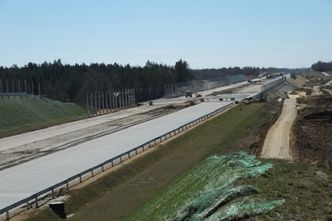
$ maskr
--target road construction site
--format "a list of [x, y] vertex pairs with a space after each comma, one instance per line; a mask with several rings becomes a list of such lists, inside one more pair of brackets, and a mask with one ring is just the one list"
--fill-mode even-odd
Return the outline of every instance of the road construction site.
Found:
[[[149, 105], [149, 102], [143, 102], [137, 107], [123, 110], [118, 112], [59, 125], [18, 135], [0, 139], [0, 170], [6, 168], [58, 151], [65, 149], [95, 138], [106, 135], [137, 124], [159, 117], [163, 116], [181, 109], [193, 104], [200, 102], [200, 98], [187, 98], [182, 96], [175, 98], [163, 98], [151, 101], [153, 105]], [[221, 98], [210, 94], [222, 91], [231, 90], [238, 91], [235, 93], [227, 95], [237, 100], [256, 96], [260, 91], [260, 85], [249, 85], [247, 81], [234, 84], [199, 92], [203, 99], [216, 101]]]
[[[281, 114], [277, 121], [271, 127], [268, 132], [262, 148], [261, 156], [264, 158], [272, 158], [290, 160], [297, 160], [313, 162], [321, 164], [330, 168], [332, 167], [331, 140], [332, 129], [331, 124], [332, 117], [331, 106], [332, 102], [330, 93], [331, 87], [330, 83], [332, 78], [332, 75], [326, 73], [310, 72], [307, 75], [299, 76], [295, 79], [290, 79], [287, 81], [295, 87], [286, 93], [286, 97], [283, 103], [283, 109]], [[275, 88], [275, 90], [283, 90], [280, 88]]]
[[94, 122], [91, 118], [89, 119], [57, 126], [12, 137], [5, 138], [0, 141], [1, 145], [0, 150], [0, 170], [49, 154], [72, 147], [76, 145], [99, 137], [104, 136], [129, 127], [146, 121], [172, 113], [185, 107], [185, 103], [183, 105], [160, 107], [155, 106], [151, 107], [147, 106], [140, 110], [129, 109], [116, 113], [111, 116], [105, 115], [107, 116], [96, 117]]
[[316, 98], [299, 99], [299, 105], [303, 107], [298, 111], [298, 115], [294, 124], [293, 132], [294, 134], [294, 154], [297, 159], [303, 161], [307, 161], [321, 164], [328, 167], [328, 168], [332, 168], [332, 144], [331, 140], [332, 128], [332, 98], [330, 97], [321, 96]]
[[[317, 118], [315, 114], [308, 116], [297, 111], [310, 107], [310, 105], [303, 105], [301, 99], [308, 101], [306, 97], [308, 93], [303, 92], [309, 88], [303, 88], [304, 79], [300, 77], [296, 80], [279, 78], [273, 79], [266, 79], [256, 83], [241, 82], [237, 84], [207, 91], [199, 92], [191, 97], [164, 98], [142, 103], [137, 107], [105, 115], [65, 124], [37, 131], [5, 138], [0, 140], [2, 170], [0, 174], [4, 181], [0, 183], [0, 210], [4, 218], [13, 216], [19, 208], [25, 209], [38, 204], [40, 200], [50, 199], [57, 196], [63, 190], [69, 190], [72, 186], [80, 183], [126, 160], [150, 147], [178, 134], [193, 126], [202, 122], [209, 118], [235, 106], [235, 103], [263, 99], [270, 99], [277, 100], [281, 103], [284, 99], [282, 112], [279, 118], [268, 131], [262, 149], [262, 157], [291, 160], [308, 157], [308, 152], [302, 154], [294, 144], [299, 133], [294, 133], [299, 117], [306, 119], [323, 119], [329, 121], [324, 113]], [[325, 82], [323, 87], [311, 87], [313, 97], [319, 97], [325, 94], [324, 89], [328, 89], [329, 85]], [[311, 106], [320, 106], [325, 103], [323, 101], [310, 104]], [[242, 106], [238, 106], [237, 111], [242, 111]], [[327, 135], [325, 141], [330, 140]], [[326, 152], [325, 148], [320, 153]], [[77, 215], [77, 219], [83, 218]], [[318, 159], [322, 158], [317, 155]]]
[[[165, 134], [170, 133], [174, 130], [192, 122], [201, 121], [229, 106], [238, 94], [246, 94], [245, 98], [252, 99], [259, 96], [264, 92], [270, 89], [269, 85], [275, 86], [277, 81], [281, 82], [281, 78], [265, 80], [259, 84], [249, 84], [245, 82], [219, 88], [200, 93], [204, 100], [201, 104], [202, 98], [184, 98], [184, 97], [154, 100], [153, 103], [144, 103], [138, 107], [98, 117], [57, 126], [16, 136], [0, 139], [2, 169], [1, 176], [6, 181], [1, 184], [0, 204], [1, 212], [9, 216], [10, 210], [20, 206], [22, 202], [38, 201], [38, 192], [44, 190], [53, 185], [65, 181], [79, 173], [124, 153], [129, 154], [129, 159], [133, 148], [143, 145], [148, 142], [158, 139]], [[210, 96], [212, 92], [234, 89], [236, 93], [230, 101], [222, 101], [216, 96]], [[184, 109], [187, 104], [201, 103]], [[68, 182], [63, 183], [68, 186]], [[170, 103], [174, 106], [169, 107]]]

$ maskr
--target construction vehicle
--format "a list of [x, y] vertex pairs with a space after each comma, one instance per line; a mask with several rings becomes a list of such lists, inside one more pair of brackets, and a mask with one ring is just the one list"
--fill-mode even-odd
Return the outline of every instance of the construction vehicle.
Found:
[[188, 97], [192, 97], [192, 92], [189, 90], [187, 90], [185, 94], [186, 99]]

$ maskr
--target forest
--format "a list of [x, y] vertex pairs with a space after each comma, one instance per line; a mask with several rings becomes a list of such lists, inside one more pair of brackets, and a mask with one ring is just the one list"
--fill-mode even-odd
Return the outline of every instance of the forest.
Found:
[[[34, 90], [38, 90], [36, 85], [40, 85], [40, 90], [42, 95], [52, 99], [63, 101], [68, 101], [80, 103], [85, 103], [86, 94], [97, 91], [118, 90], [128, 88], [135, 88], [136, 96], [137, 101], [147, 100], [163, 96], [164, 89], [164, 85], [188, 81], [194, 78], [186, 61], [180, 60], [173, 66], [169, 66], [155, 63], [148, 61], [143, 67], [126, 65], [97, 63], [93, 63], [89, 65], [84, 64], [74, 64], [76, 65], [63, 64], [59, 58], [52, 63], [45, 62], [41, 64], [29, 63], [21, 68], [14, 65], [10, 67], [0, 67], [0, 78], [3, 84], [5, 80], [11, 82], [26, 81], [31, 82], [35, 85]], [[2, 89], [6, 86], [2, 85]]]
[[248, 78], [255, 77], [259, 75], [262, 71], [260, 68], [256, 67], [246, 67], [242, 68], [238, 67], [231, 67], [227, 68], [223, 67], [225, 68], [215, 69], [205, 69], [193, 70], [194, 76], [198, 79], [211, 80], [209, 79], [219, 80], [223, 80], [227, 78], [227, 76], [234, 75], [244, 75]]
[[311, 68], [316, 71], [322, 72], [327, 71], [332, 71], [332, 61], [330, 62], [324, 62], [318, 61], [318, 62], [312, 65]]
[[266, 71], [275, 71], [278, 69], [270, 68], [246, 67], [242, 68], [238, 67], [234, 67], [215, 69], [204, 69], [196, 70], [190, 69], [189, 64], [185, 61], [181, 59], [172, 66], [147, 61], [144, 66], [136, 66], [113, 64], [96, 63], [86, 64], [63, 64], [59, 58], [52, 63], [46, 62], [41, 64], [29, 63], [21, 67], [14, 65], [10, 67], [0, 67], [0, 93], [5, 91], [6, 86], [9, 89], [14, 88], [22, 87], [21, 83], [27, 81], [31, 91], [35, 94], [41, 93], [42, 96], [57, 100], [74, 102], [84, 104], [86, 99], [86, 95], [96, 91], [118, 90], [131, 88], [135, 89], [136, 102], [158, 98], [163, 96], [165, 92], [165, 87], [172, 85], [182, 85], [192, 80], [205, 80], [222, 81], [227, 85], [229, 76], [242, 75], [247, 79], [253, 78]]

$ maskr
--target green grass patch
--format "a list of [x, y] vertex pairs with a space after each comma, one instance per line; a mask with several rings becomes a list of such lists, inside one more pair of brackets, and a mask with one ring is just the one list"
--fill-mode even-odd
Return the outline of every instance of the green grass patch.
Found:
[[251, 215], [255, 215], [268, 212], [275, 207], [284, 203], [284, 199], [268, 201], [260, 197], [256, 188], [252, 186], [244, 185], [235, 186], [234, 183], [238, 180], [262, 175], [273, 166], [268, 163], [263, 163], [254, 156], [243, 152], [237, 152], [233, 154], [217, 156], [217, 155], [209, 157], [193, 169], [186, 175], [180, 178], [175, 182], [159, 194], [142, 208], [130, 216], [126, 221], [161, 221], [165, 220], [174, 221], [180, 221], [184, 220], [189, 221], [211, 221], [228, 220], [232, 219], [237, 220]]
[[18, 97], [14, 98], [0, 98], [0, 137], [3, 137], [16, 134], [38, 129], [47, 127], [53, 125], [85, 118], [86, 116], [85, 110], [80, 106], [73, 103], [65, 103], [58, 101], [47, 99], [41, 99], [37, 97]]

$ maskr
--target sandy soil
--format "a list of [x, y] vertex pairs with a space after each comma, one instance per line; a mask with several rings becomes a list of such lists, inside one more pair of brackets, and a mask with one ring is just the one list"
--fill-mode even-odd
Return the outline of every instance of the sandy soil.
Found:
[[332, 85], [332, 80], [328, 81], [325, 85], [325, 86], [329, 86]]
[[320, 90], [320, 86], [313, 86], [313, 90], [311, 96], [318, 96], [322, 95], [322, 92]]
[[292, 96], [288, 99], [285, 99], [282, 112], [280, 116], [270, 129], [265, 139], [261, 155], [264, 158], [275, 158], [280, 159], [293, 160], [290, 152], [290, 138], [291, 130], [292, 126], [297, 114], [296, 103], [296, 96]]
[[321, 164], [325, 165], [329, 168], [332, 168], [332, 97], [330, 96], [322, 96], [318, 97], [309, 97], [306, 99], [300, 99], [297, 101], [306, 107], [301, 110], [300, 109], [293, 128], [294, 134], [294, 142], [293, 151], [297, 159], [303, 161], [307, 161]]

